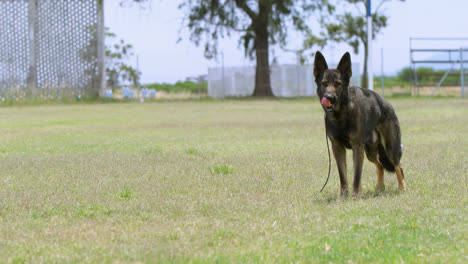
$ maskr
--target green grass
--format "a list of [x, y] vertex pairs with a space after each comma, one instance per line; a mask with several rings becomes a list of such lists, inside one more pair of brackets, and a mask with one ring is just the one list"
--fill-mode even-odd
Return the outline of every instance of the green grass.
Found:
[[[386, 192], [375, 193], [376, 175], [374, 166], [365, 161], [363, 176], [363, 195], [358, 199], [340, 199], [338, 195], [339, 183], [334, 161], [330, 181], [323, 193], [319, 193], [327, 173], [328, 165], [323, 123], [323, 113], [316, 99], [290, 100], [189, 101], [146, 104], [88, 104], [0, 107], [0, 263], [82, 262], [89, 263], [141, 262], [148, 263], [174, 262], [217, 263], [467, 263], [468, 199], [467, 193], [468, 101], [459, 99], [396, 98], [391, 100], [400, 118], [405, 149], [402, 161], [409, 191], [398, 192], [395, 174], [385, 174]], [[352, 161], [348, 154], [348, 180], [352, 180]]]
[[210, 170], [211, 174], [231, 174], [235, 172], [235, 170], [226, 165], [218, 167], [216, 166], [212, 171], [210, 167]]

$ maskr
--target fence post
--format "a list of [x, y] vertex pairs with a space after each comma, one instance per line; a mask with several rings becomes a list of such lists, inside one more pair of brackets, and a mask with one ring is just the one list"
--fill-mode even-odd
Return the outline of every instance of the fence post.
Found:
[[463, 47], [464, 46], [460, 47], [460, 69], [461, 87], [461, 97], [464, 98], [464, 74], [465, 76], [464, 72], [463, 59], [463, 54], [464, 50]]
[[296, 78], [297, 90], [298, 93], [297, 98], [300, 99], [301, 97], [300, 81], [301, 79], [301, 66], [300, 51], [297, 51], [296, 54], [296, 61], [297, 65], [296, 68], [297, 74]]
[[382, 96], [384, 96], [384, 61], [383, 52], [383, 48], [381, 48], [381, 82], [382, 92]]
[[34, 98], [37, 96], [37, 70], [36, 51], [35, 47], [36, 43], [36, 34], [35, 25], [37, 12], [36, 4], [36, 0], [28, 0], [28, 28], [29, 34], [28, 38], [29, 44], [29, 66], [27, 78], [27, 86], [31, 91]]
[[222, 98], [224, 101], [225, 97], [225, 76], [224, 59], [224, 53], [222, 50], [221, 54], [222, 58]]
[[137, 93], [137, 102], [142, 103], [144, 99], [141, 96], [141, 89], [139, 77], [138, 72], [139, 74], [139, 55], [137, 55], [136, 58], [136, 73], [137, 79], [136, 83]]
[[98, 0], [97, 3], [97, 61], [98, 59], [97, 65], [98, 71], [97, 75], [98, 79], [97, 87], [95, 87], [99, 96], [105, 96], [106, 86], [107, 85], [106, 80], [105, 56], [105, 36], [104, 13], [104, 9], [103, 0]]

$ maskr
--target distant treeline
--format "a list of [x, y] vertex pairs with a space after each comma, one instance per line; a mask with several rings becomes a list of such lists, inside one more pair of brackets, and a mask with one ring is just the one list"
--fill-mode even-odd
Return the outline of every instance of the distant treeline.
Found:
[[[416, 74], [419, 85], [434, 85], [438, 83], [445, 74], [447, 70], [434, 70], [433, 68], [425, 67], [421, 67], [416, 69]], [[447, 76], [442, 84], [445, 86], [460, 85], [460, 70], [454, 70]], [[413, 82], [414, 76], [414, 72], [408, 67], [401, 70], [397, 75], [398, 80], [403, 83], [409, 83]]]
[[151, 84], [143, 85], [149, 89], [154, 89], [159, 92], [160, 91], [164, 91], [170, 93], [207, 93], [207, 82], [197, 83], [189, 81], [185, 81], [183, 82], [179, 81], [174, 84], [162, 83], [155, 83]]
[[[170, 93], [192, 93], [196, 94], [198, 93], [207, 94], [207, 82], [197, 83], [189, 81], [179, 81], [174, 84], [162, 83], [155, 83], [143, 85], [149, 89], [154, 89], [157, 91], [164, 91]], [[416, 68], [416, 72], [418, 80], [418, 84], [422, 86], [433, 86], [437, 84], [446, 72], [446, 70], [434, 70], [433, 68], [425, 67]], [[385, 77], [385, 87], [394, 87], [398, 86], [403, 87], [407, 87], [413, 82], [414, 76], [413, 72], [408, 66], [399, 71], [396, 76], [391, 76]], [[442, 84], [444, 86], [460, 85], [460, 70], [453, 70], [446, 78]], [[378, 76], [374, 79], [375, 85], [380, 85], [380, 79]]]

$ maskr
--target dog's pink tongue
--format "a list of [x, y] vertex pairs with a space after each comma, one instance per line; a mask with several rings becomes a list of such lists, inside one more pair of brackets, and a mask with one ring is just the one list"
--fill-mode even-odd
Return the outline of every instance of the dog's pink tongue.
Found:
[[321, 101], [321, 104], [326, 107], [327, 107], [327, 108], [332, 106], [332, 104], [327, 98], [323, 97]]

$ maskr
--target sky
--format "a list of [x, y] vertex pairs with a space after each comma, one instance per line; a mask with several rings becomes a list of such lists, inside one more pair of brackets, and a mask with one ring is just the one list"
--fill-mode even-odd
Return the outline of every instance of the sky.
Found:
[[[119, 39], [123, 39], [134, 46], [135, 53], [138, 57], [138, 66], [142, 74], [142, 83], [174, 83], [187, 77], [207, 74], [208, 67], [221, 67], [221, 61], [209, 60], [203, 57], [203, 48], [195, 46], [189, 39], [189, 31], [182, 27], [184, 13], [177, 8], [181, 0], [153, 0], [148, 9], [135, 4], [120, 7], [120, 0], [105, 0], [105, 24]], [[468, 0], [406, 0], [406, 2], [394, 1], [388, 2], [381, 8], [389, 18], [388, 26], [384, 28], [374, 41], [372, 47], [373, 56], [372, 61], [374, 75], [381, 75], [382, 55], [385, 75], [394, 75], [403, 68], [410, 65], [409, 38], [437, 37], [452, 38], [468, 37]], [[238, 38], [234, 38], [221, 40], [219, 48], [224, 54], [224, 63], [225, 67], [234, 66], [253, 66], [254, 62], [244, 57], [244, 51], [238, 45]], [[330, 44], [320, 51], [330, 63], [337, 62], [346, 51], [350, 51], [353, 63], [363, 63], [363, 50], [360, 48], [360, 54], [354, 54], [351, 48], [345, 44]], [[468, 47], [468, 40], [463, 41], [413, 41], [413, 48], [453, 48]], [[294, 52], [276, 52], [278, 63], [289, 64], [297, 62]], [[288, 42], [292, 49], [299, 47], [303, 42], [293, 34]], [[134, 57], [129, 63], [136, 66], [137, 61]], [[373, 0], [373, 5], [381, 2]], [[179, 38], [183, 39], [177, 44]]]

